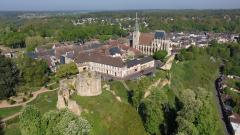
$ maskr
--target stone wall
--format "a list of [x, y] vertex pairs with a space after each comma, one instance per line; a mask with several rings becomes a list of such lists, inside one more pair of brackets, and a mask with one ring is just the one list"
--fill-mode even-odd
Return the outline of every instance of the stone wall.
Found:
[[69, 98], [71, 93], [72, 95], [73, 91], [71, 88], [68, 88], [76, 83], [75, 82], [76, 79], [65, 79], [60, 81], [60, 88], [58, 92], [58, 99], [56, 107], [60, 110], [62, 109], [66, 109], [66, 108], [72, 112], [77, 115], [80, 115], [82, 111], [81, 107], [79, 107], [77, 103], [75, 103], [77, 102], [70, 99]]
[[101, 75], [100, 75], [95, 72], [81, 72], [81, 73], [77, 75], [76, 84], [76, 86], [77, 94], [81, 96], [96, 96], [101, 94], [102, 93], [101, 84]]

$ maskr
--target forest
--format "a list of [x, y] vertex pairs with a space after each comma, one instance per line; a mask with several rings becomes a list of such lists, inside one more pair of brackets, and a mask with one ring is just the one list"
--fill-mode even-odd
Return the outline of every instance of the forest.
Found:
[[[240, 10], [143, 10], [139, 11], [98, 12], [93, 12], [82, 14], [77, 14], [58, 16], [51, 15], [44, 18], [33, 18], [31, 19], [19, 18], [19, 13], [14, 14], [14, 12], [0, 12], [0, 44], [13, 48], [20, 47], [25, 47], [30, 51], [34, 47], [48, 43], [56, 42], [71, 41], [83, 43], [88, 40], [94, 38], [100, 39], [102, 41], [112, 38], [125, 37], [132, 31], [135, 20], [127, 21], [122, 21], [120, 22], [122, 26], [132, 26], [131, 30], [125, 30], [121, 28], [119, 23], [116, 23], [115, 19], [120, 19], [126, 17], [135, 18], [135, 13], [138, 12], [140, 20], [139, 21], [141, 25], [141, 31], [145, 31], [164, 30], [168, 32], [179, 32], [183, 31], [190, 32], [195, 32], [240, 33]], [[84, 25], [73, 25], [72, 20], [86, 18], [90, 17], [97, 18], [97, 21], [93, 23], [88, 23]], [[102, 23], [102, 19], [108, 20], [114, 24]], [[148, 27], [144, 26], [143, 22], [148, 22]]]

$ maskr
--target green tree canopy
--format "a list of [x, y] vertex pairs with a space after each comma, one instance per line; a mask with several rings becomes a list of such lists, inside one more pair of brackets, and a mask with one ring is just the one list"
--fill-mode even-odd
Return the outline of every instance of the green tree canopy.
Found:
[[22, 135], [31, 135], [29, 134], [36, 135], [87, 135], [89, 134], [91, 130], [91, 126], [88, 122], [88, 121], [82, 118], [75, 115], [67, 110], [57, 111], [52, 111], [46, 112], [42, 117], [39, 111], [33, 106], [27, 106], [22, 112], [20, 116], [20, 128]]
[[17, 85], [19, 81], [19, 71], [16, 66], [10, 59], [6, 58], [5, 57], [0, 55], [0, 99], [7, 98], [16, 94], [16, 92], [15, 88]]
[[21, 81], [24, 85], [36, 87], [40, 87], [44, 85], [48, 80], [48, 73], [50, 72], [49, 68], [47, 64], [44, 60], [36, 60], [31, 58], [27, 56], [24, 56], [17, 59], [18, 66], [21, 72]]
[[41, 116], [39, 111], [36, 107], [32, 106], [29, 106], [25, 107], [22, 111], [20, 116], [19, 117], [20, 121], [19, 124], [20, 122], [20, 126], [21, 134], [24, 135], [42, 135], [41, 122]]
[[78, 73], [78, 69], [75, 63], [68, 63], [70, 64], [59, 65], [61, 66], [57, 69], [56, 76], [61, 78], [66, 77], [70, 75], [74, 75]]
[[42, 45], [45, 43], [45, 39], [43, 37], [39, 36], [34, 36], [32, 37], [26, 37], [25, 40], [26, 47], [27, 51], [34, 51], [34, 50], [37, 46]]
[[156, 52], [155, 52], [153, 56], [154, 59], [163, 61], [164, 59], [167, 55], [167, 51], [163, 50], [161, 50]]

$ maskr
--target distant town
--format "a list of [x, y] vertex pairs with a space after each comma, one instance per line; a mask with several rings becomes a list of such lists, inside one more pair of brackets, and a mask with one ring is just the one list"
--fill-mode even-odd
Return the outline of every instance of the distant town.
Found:
[[[176, 16], [162, 17], [161, 21], [166, 22], [166, 29], [152, 29], [159, 25], [153, 26], [150, 17], [154, 18], [155, 10], [151, 16], [144, 15], [144, 10], [140, 13], [133, 11], [130, 16], [121, 13], [113, 13], [112, 17], [108, 17], [110, 13], [81, 13], [82, 16], [71, 13], [62, 14], [58, 13], [30, 13], [18, 14], [13, 22], [17, 26], [11, 26], [6, 23], [2, 25], [2, 33], [0, 49], [1, 56], [0, 63], [1, 78], [0, 83], [0, 100], [0, 118], [2, 131], [13, 135], [17, 133], [26, 134], [32, 133], [37, 135], [48, 134], [59, 134], [64, 135], [71, 127], [76, 128], [76, 134], [97, 134], [101, 135], [110, 134], [147, 134], [155, 135], [166, 134], [191, 134], [240, 135], [240, 110], [239, 105], [240, 81], [240, 56], [240, 35], [236, 24], [236, 29], [227, 27], [223, 30], [210, 31], [206, 30], [176, 30], [180, 27], [175, 24], [167, 26], [168, 22], [180, 22]], [[200, 22], [207, 18], [186, 14], [183, 19]], [[221, 19], [230, 22], [232, 17], [224, 14]], [[202, 29], [207, 23], [197, 26]], [[30, 126], [35, 126], [36, 131], [32, 131]], [[27, 124], [33, 122], [32, 118], [38, 122], [34, 124]], [[187, 29], [194, 29], [195, 25], [188, 24], [192, 27]], [[104, 14], [103, 16], [95, 17], [99, 14]], [[235, 29], [230, 33], [228, 29]], [[13, 131], [12, 127], [17, 125]], [[52, 117], [57, 118], [52, 121]]]

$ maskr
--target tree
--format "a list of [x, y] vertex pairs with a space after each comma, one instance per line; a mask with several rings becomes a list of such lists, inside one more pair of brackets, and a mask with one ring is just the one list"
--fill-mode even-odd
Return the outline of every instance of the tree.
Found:
[[50, 72], [49, 68], [47, 64], [44, 60], [36, 60], [31, 58], [27, 56], [23, 56], [23, 57], [18, 58], [17, 62], [20, 70], [21, 72], [21, 82], [25, 85], [33, 87], [39, 87], [44, 85], [48, 80], [48, 73]]
[[89, 134], [91, 130], [91, 126], [88, 122], [88, 121], [82, 118], [75, 115], [67, 110], [56, 111], [52, 111], [46, 112], [42, 117], [39, 112], [35, 107], [31, 106], [27, 106], [22, 112], [20, 116], [20, 129], [22, 134], [25, 135], [31, 135], [29, 134], [36, 135], [87, 135]]
[[19, 32], [13, 32], [9, 33], [3, 37], [3, 43], [7, 46], [12, 48], [23, 47], [25, 46], [25, 33]]
[[166, 95], [164, 91], [163, 90], [155, 89], [154, 89], [152, 94], [146, 99], [144, 99], [141, 103], [139, 107], [139, 112], [143, 120], [146, 131], [150, 133], [150, 134], [154, 134], [158, 135], [162, 133], [165, 133], [167, 129], [166, 130], [164, 126], [165, 124], [165, 117], [164, 112], [165, 114], [165, 108], [168, 108], [168, 100]]
[[26, 106], [22, 111], [20, 117], [19, 115], [20, 123], [19, 121], [20, 125], [20, 130], [22, 135], [42, 135], [41, 124], [41, 117], [40, 113], [36, 107], [32, 106]]
[[238, 90], [239, 88], [240, 90], [240, 82], [236, 82], [235, 84]]
[[176, 59], [180, 61], [184, 61], [193, 60], [194, 59], [194, 55], [192, 51], [195, 51], [195, 49], [189, 49], [191, 50], [183, 49], [182, 49], [180, 53], [176, 55]]
[[34, 51], [35, 48], [40, 45], [43, 45], [45, 42], [44, 38], [40, 36], [35, 36], [33, 37], [26, 37], [25, 42], [27, 51]]
[[61, 78], [66, 77], [70, 75], [74, 75], [78, 73], [78, 69], [75, 63], [68, 63], [70, 64], [66, 64], [62, 65], [57, 69], [56, 76]]
[[178, 124], [179, 122], [178, 126], [179, 124], [178, 130], [178, 134], [191, 135], [197, 135], [199, 134], [197, 129], [194, 125], [194, 124], [183, 118], [179, 117], [177, 119]]
[[[3, 123], [0, 122], [0, 130], [0, 135], [4, 135], [5, 134], [4, 131], [4, 127]], [[1, 116], [0, 118], [0, 121], [2, 120]]]
[[164, 59], [167, 55], [167, 51], [163, 50], [161, 50], [156, 52], [155, 52], [153, 56], [154, 59], [163, 61]]
[[16, 90], [15, 88], [17, 85], [19, 81], [19, 71], [14, 63], [9, 59], [4, 57], [5, 56], [0, 56], [0, 99], [7, 98], [16, 94]]

